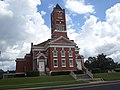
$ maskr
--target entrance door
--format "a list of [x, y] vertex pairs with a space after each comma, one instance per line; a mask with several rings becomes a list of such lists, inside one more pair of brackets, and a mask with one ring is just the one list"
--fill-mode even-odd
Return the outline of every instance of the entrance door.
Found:
[[81, 61], [77, 60], [77, 68], [80, 70], [82, 70]]
[[45, 70], [45, 64], [42, 60], [40, 63], [39, 61], [39, 70], [40, 72], [44, 72]]

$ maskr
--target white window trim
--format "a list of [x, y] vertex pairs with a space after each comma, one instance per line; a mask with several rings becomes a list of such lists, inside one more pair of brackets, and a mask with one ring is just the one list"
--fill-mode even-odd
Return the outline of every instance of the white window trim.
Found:
[[[69, 57], [73, 57], [73, 52], [70, 48], [69, 53]], [[71, 55], [70, 53], [71, 51]]]
[[[62, 61], [62, 67], [66, 67], [66, 60], [64, 59], [60, 60]], [[63, 65], [63, 61], [65, 61], [65, 65]]]
[[[53, 62], [54, 68], [57, 68], [58, 66], [58, 59], [53, 59]], [[57, 61], [57, 66], [55, 66], [55, 62], [54, 61]]]
[[[53, 52], [53, 57], [57, 57], [58, 56], [58, 52], [55, 48], [52, 52]], [[55, 54], [56, 51], [56, 56]]]
[[[65, 57], [66, 52], [62, 47], [61, 53], [61, 57]], [[63, 55], [63, 53], [64, 53], [64, 54]]]
[[[73, 59], [69, 59], [69, 65], [70, 67], [74, 67]], [[70, 61], [72, 61], [72, 66], [70, 62]]]

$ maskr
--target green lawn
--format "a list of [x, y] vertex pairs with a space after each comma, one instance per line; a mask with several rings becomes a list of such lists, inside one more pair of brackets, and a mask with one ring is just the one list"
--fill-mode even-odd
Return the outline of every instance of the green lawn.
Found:
[[28, 77], [14, 78], [8, 78], [1, 80], [0, 81], [0, 90], [10, 89], [23, 88], [38, 87], [49, 86], [64, 85], [71, 84], [86, 83], [83, 81], [78, 81], [74, 80], [71, 76], [67, 75], [63, 76], [48, 76], [34, 77]]
[[94, 78], [101, 78], [106, 81], [119, 80], [120, 80], [120, 72], [115, 72], [113, 73], [102, 73], [94, 74]]
[[[7, 78], [0, 80], [0, 90], [12, 89], [23, 88], [28, 88], [37, 87], [52, 86], [63, 85], [74, 84], [87, 83], [84, 81], [78, 81], [74, 80], [72, 76], [68, 75], [63, 75], [65, 76], [47, 76], [33, 77], [29, 77], [13, 78]], [[101, 78], [106, 81], [116, 80], [120, 80], [120, 72], [116, 72], [118, 73], [102, 73], [94, 74], [94, 78]]]

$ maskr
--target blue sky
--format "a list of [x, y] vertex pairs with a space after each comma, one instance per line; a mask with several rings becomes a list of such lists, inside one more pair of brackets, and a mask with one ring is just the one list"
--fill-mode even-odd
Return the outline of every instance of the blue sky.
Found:
[[41, 43], [42, 42], [50, 38], [51, 38], [51, 28], [50, 15], [53, 9], [57, 3], [63, 8], [65, 9], [66, 13], [67, 32], [69, 39], [74, 40], [77, 44], [80, 49], [80, 54], [84, 56], [86, 61], [86, 59], [91, 56], [96, 56], [99, 54], [103, 53], [107, 55], [109, 57], [113, 58], [115, 62], [120, 62], [120, 0], [4, 0], [2, 1], [0, 0], [0, 49], [1, 53], [0, 58], [0, 69], [5, 69], [3, 70], [11, 69], [15, 69], [16, 64], [15, 61], [16, 58], [22, 58], [26, 55], [25, 54], [30, 52], [31, 42], [35, 44]]
[[[99, 18], [100, 21], [104, 21], [105, 19], [105, 14], [106, 10], [117, 3], [120, 3], [120, 0], [84, 0], [85, 2], [85, 3], [89, 5], [89, 4], [93, 5], [94, 9], [95, 9], [95, 13], [92, 14]], [[51, 27], [50, 24], [50, 14], [52, 11], [54, 6], [58, 3], [61, 7], [65, 9], [67, 14], [74, 14], [72, 13], [72, 12], [68, 10], [65, 6], [65, 0], [41, 0], [41, 5], [38, 5], [38, 12], [40, 12], [42, 10], [46, 12], [46, 15], [44, 16], [43, 17], [45, 21], [45, 24], [49, 26], [50, 27]], [[73, 13], [76, 14], [76, 16], [73, 16], [71, 15], [72, 20], [73, 18], [73, 23], [74, 23], [78, 26], [74, 26], [75, 29], [77, 30], [81, 28], [81, 27], [84, 23], [86, 19], [84, 18], [84, 14], [79, 15], [79, 14]], [[75, 1], [80, 1], [78, 0], [77, 0]], [[79, 24], [79, 25], [76, 24], [80, 23]]]

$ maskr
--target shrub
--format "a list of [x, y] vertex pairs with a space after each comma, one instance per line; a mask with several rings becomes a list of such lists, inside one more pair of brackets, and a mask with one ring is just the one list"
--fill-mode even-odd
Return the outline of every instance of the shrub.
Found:
[[26, 72], [26, 76], [28, 77], [32, 77], [39, 76], [39, 71], [29, 71], [31, 72]]
[[108, 73], [108, 70], [101, 70], [101, 73]]
[[15, 73], [17, 71], [12, 70], [14, 71], [9, 71], [9, 73]]
[[81, 70], [76, 70], [78, 71], [72, 71], [76, 74], [81, 74], [85, 73]]
[[55, 72], [51, 72], [51, 76], [60, 75], [69, 75], [70, 73], [70, 71], [57, 71]]
[[101, 69], [99, 68], [94, 68], [93, 70], [92, 68], [92, 73], [101, 73]]
[[25, 77], [25, 74], [16, 74], [15, 77]]
[[3, 77], [3, 72], [4, 72], [1, 68], [0, 71], [0, 79], [4, 78]]
[[115, 71], [116, 72], [120, 72], [120, 68], [115, 68], [114, 72]]

